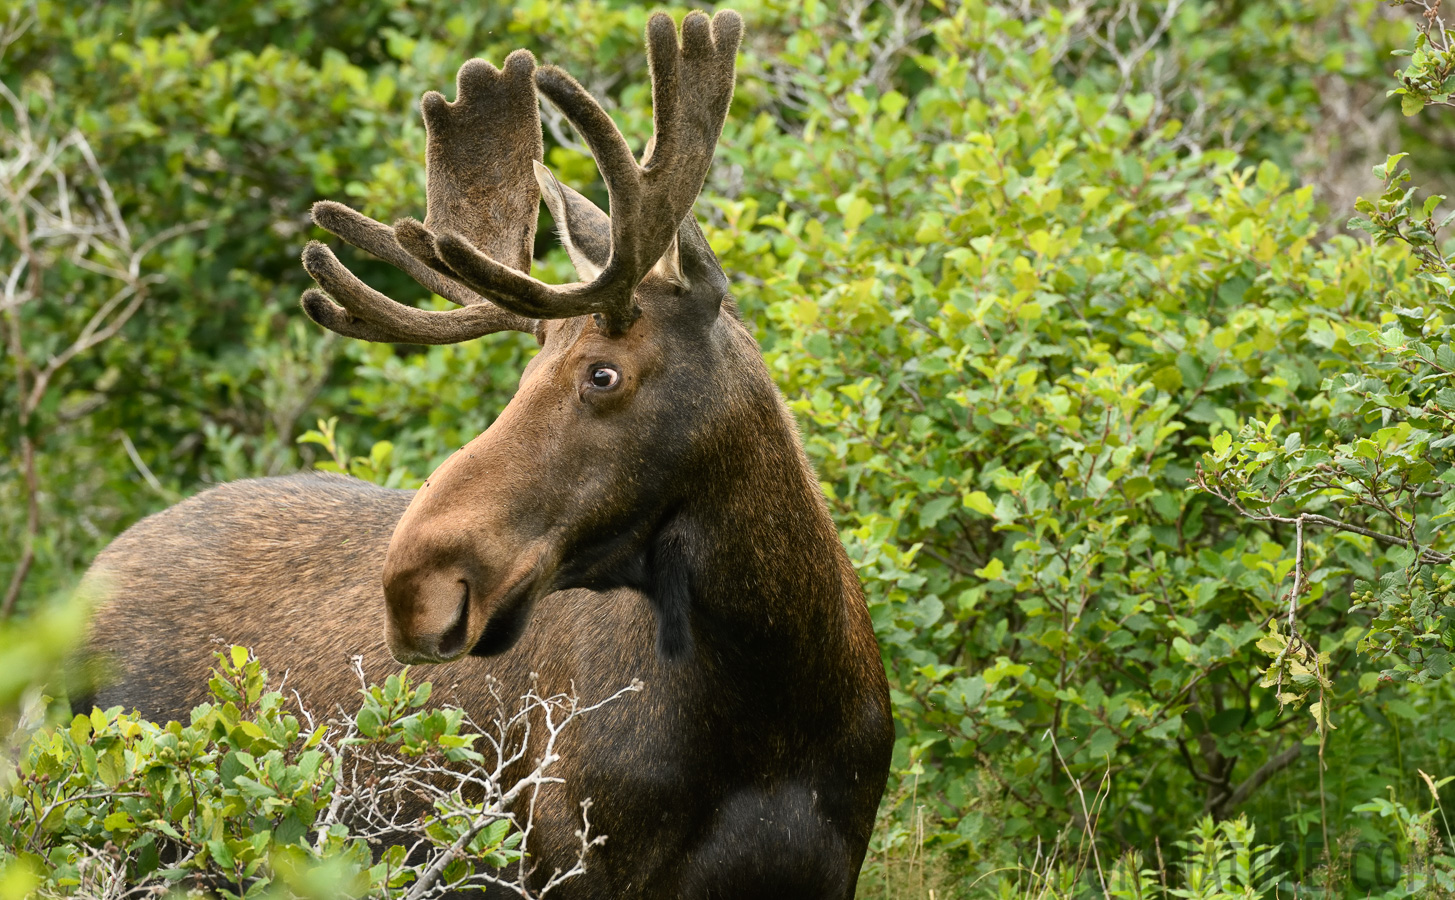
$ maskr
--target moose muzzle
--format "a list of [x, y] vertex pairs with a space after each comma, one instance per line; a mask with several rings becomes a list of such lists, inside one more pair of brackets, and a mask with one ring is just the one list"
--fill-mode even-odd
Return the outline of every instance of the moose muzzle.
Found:
[[478, 594], [478, 588], [463, 567], [447, 566], [443, 567], [416, 567], [401, 573], [389, 573], [385, 580], [385, 593], [387, 604], [387, 639], [390, 652], [399, 662], [407, 664], [440, 662], [459, 657], [470, 649], [471, 599]]

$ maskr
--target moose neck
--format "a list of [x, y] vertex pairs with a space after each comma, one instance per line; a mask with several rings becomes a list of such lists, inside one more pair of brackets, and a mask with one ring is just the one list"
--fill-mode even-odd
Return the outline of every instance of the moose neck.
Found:
[[760, 389], [743, 398], [706, 489], [683, 508], [681, 515], [689, 536], [692, 575], [687, 610], [697, 651], [708, 653], [718, 663], [782, 670], [833, 663], [833, 657], [844, 653], [855, 605], [864, 606], [860, 591], [788, 412], [764, 372]]

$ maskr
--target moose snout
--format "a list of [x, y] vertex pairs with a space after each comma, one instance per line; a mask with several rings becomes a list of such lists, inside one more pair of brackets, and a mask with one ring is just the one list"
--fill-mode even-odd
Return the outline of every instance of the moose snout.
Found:
[[475, 589], [467, 571], [446, 567], [394, 573], [384, 581], [387, 606], [387, 640], [390, 651], [397, 661], [407, 664], [441, 662], [459, 657], [468, 650], [470, 608]]

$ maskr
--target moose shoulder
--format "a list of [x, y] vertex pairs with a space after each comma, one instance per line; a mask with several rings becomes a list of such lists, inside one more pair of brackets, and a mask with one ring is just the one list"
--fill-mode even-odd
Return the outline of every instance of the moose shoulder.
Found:
[[[534, 333], [541, 345], [512, 400], [489, 429], [451, 456], [417, 492], [390, 491], [340, 477], [298, 476], [222, 485], [137, 524], [98, 558], [91, 577], [110, 597], [93, 624], [92, 650], [111, 658], [118, 677], [97, 699], [179, 718], [200, 698], [214, 640], [248, 644], [312, 706], [352, 705], [355, 689], [347, 659], [361, 653], [378, 677], [395, 661], [438, 664], [427, 675], [467, 710], [491, 677], [506, 691], [573, 689], [588, 701], [640, 678], [646, 691], [585, 717], [560, 748], [563, 783], [542, 798], [529, 850], [544, 872], [575, 857], [582, 799], [592, 798], [592, 827], [611, 838], [588, 857], [588, 875], [561, 888], [571, 897], [851, 897], [886, 776], [892, 735], [886, 680], [861, 590], [789, 415], [728, 292], [728, 282], [691, 214], [729, 107], [741, 22], [736, 13], [688, 14], [679, 33], [667, 15], [653, 15], [647, 29], [655, 133], [640, 164], [599, 104], [569, 76], [517, 50], [500, 70], [474, 59], [461, 68], [455, 102], [430, 92], [421, 103], [427, 129], [427, 218], [382, 225], [336, 203], [318, 203], [313, 215], [320, 226], [400, 268], [460, 309], [433, 313], [394, 302], [361, 282], [321, 243], [308, 246], [303, 263], [320, 287], [302, 298], [307, 315], [338, 334], [377, 341], [449, 344], [508, 329]], [[610, 217], [543, 168], [536, 88], [562, 109], [592, 150], [609, 191]], [[582, 281], [550, 286], [528, 276], [537, 209], [543, 197]]]

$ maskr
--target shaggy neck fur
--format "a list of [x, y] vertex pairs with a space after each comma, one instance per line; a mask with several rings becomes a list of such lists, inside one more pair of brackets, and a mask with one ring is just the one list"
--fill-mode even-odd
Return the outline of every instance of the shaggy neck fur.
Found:
[[848, 655], [853, 630], [869, 630], [863, 597], [800, 442], [791, 416], [774, 389], [759, 357], [746, 363], [758, 369], [759, 377], [741, 380], [750, 387], [729, 400], [737, 407], [727, 419], [733, 427], [714, 441], [713, 470], [703, 483], [711, 486], [687, 502], [665, 531], [666, 545], [682, 553], [688, 577], [685, 613], [665, 607], [658, 597], [657, 612], [663, 636], [670, 636], [674, 621], [689, 623], [692, 650], [708, 666], [737, 669], [744, 682], [773, 682], [777, 693], [798, 681], [794, 673], [837, 668]]

